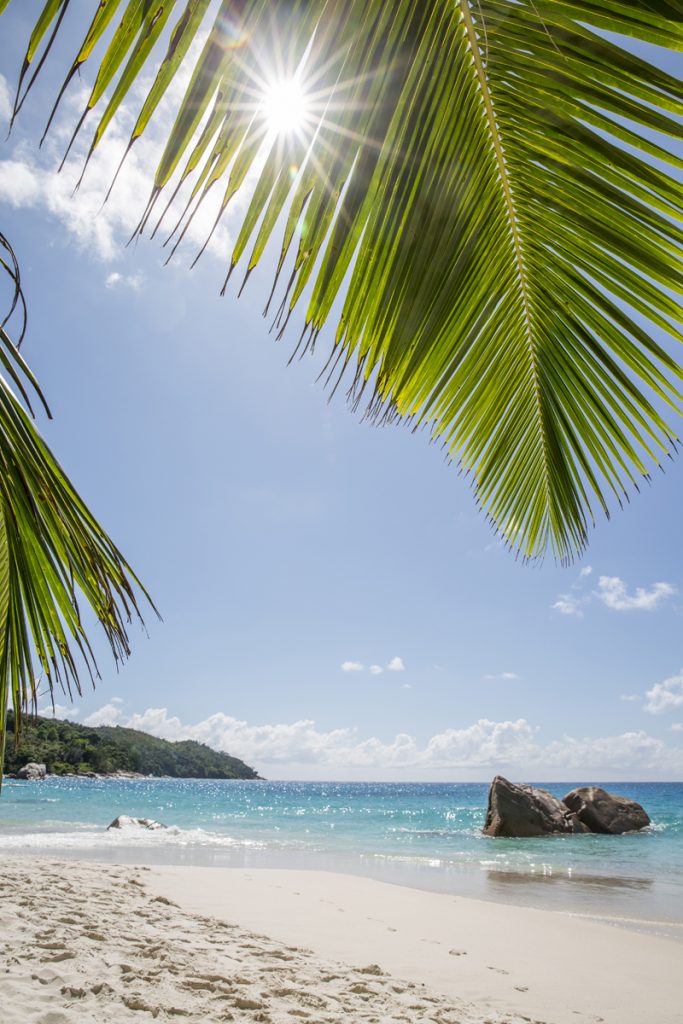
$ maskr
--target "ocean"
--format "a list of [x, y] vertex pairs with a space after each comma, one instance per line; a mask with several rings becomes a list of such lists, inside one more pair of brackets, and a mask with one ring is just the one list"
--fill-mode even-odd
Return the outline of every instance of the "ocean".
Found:
[[[292, 867], [340, 871], [430, 890], [584, 914], [683, 938], [683, 783], [606, 783], [604, 788], [639, 800], [652, 818], [652, 827], [640, 833], [620, 836], [583, 835], [511, 840], [482, 837], [488, 789], [486, 784], [318, 783], [152, 779], [134, 780], [52, 778], [36, 783], [5, 780], [0, 801], [0, 852], [153, 864], [164, 863], [248, 867]], [[106, 830], [106, 826], [119, 814], [153, 818], [170, 826], [166, 830]], [[579, 783], [541, 784], [560, 797]]]

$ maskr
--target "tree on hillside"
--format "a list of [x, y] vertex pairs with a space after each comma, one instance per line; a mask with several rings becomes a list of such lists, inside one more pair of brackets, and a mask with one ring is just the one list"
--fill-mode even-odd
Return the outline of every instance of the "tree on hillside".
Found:
[[[402, 421], [427, 429], [472, 481], [476, 500], [507, 545], [526, 559], [552, 552], [562, 562], [582, 553], [597, 512], [621, 502], [668, 457], [675, 443], [682, 371], [673, 345], [683, 339], [678, 295], [683, 287], [681, 164], [674, 145], [682, 138], [683, 90], [678, 78], [634, 53], [643, 43], [678, 51], [683, 47], [683, 4], [678, 0], [162, 0], [92, 0], [75, 8], [66, 0], [46, 0], [38, 14], [19, 73], [15, 115], [19, 113], [51, 48], [67, 24], [82, 37], [54, 105], [56, 109], [77, 73], [93, 70], [91, 95], [73, 133], [88, 131], [93, 153], [134, 85], [152, 77], [127, 149], [134, 147], [178, 74], [189, 80], [157, 168], [150, 168], [150, 200], [140, 213], [139, 234], [166, 222], [176, 243], [210, 190], [222, 191], [221, 216], [238, 189], [251, 189], [226, 274], [241, 266], [248, 278], [274, 232], [282, 237], [276, 279], [267, 307], [279, 332], [294, 330], [298, 355], [314, 345], [337, 304], [341, 306], [323, 378], [333, 392], [343, 381], [350, 402], [374, 422]], [[74, 590], [83, 589], [120, 654], [126, 647], [117, 608], [130, 607], [132, 574], [110, 543], [73, 493], [50, 488], [49, 522], [38, 516], [28, 544], [4, 469], [0, 573], [1, 685], [20, 697], [30, 690], [29, 637], [32, 633], [48, 683], [55, 685], [59, 657], [67, 659], [69, 679], [76, 671], [59, 622], [66, 615], [74, 643], [87, 651], [75, 608]], [[34, 428], [4, 383], [0, 446], [6, 466], [8, 409], [27, 432]], [[17, 355], [3, 335], [4, 368], [18, 389]], [[14, 448], [17, 474], [26, 468], [27, 451]], [[169, 220], [176, 195], [185, 206], [179, 220]], [[41, 616], [34, 622], [33, 603], [40, 597]]]

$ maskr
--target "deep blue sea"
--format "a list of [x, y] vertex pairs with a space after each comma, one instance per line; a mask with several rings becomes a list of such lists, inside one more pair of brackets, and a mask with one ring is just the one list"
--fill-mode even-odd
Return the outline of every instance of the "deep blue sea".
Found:
[[[38, 784], [6, 780], [0, 800], [0, 851], [145, 863], [172, 863], [258, 867], [293, 867], [344, 871], [427, 889], [650, 924], [668, 933], [683, 936], [683, 783], [606, 783], [604, 788], [639, 800], [653, 819], [650, 830], [621, 836], [584, 835], [511, 840], [482, 837], [488, 788], [485, 784], [318, 783], [188, 780], [83, 780], [52, 778]], [[119, 814], [155, 818], [171, 827], [160, 831], [106, 831], [107, 824]], [[579, 783], [544, 784], [560, 797]]]

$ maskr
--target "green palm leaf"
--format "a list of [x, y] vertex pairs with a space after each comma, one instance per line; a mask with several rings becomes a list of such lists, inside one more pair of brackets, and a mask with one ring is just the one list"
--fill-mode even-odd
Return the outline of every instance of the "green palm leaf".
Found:
[[[117, 663], [129, 655], [127, 626], [133, 615], [140, 617], [135, 589], [142, 587], [126, 561], [86, 507], [43, 440], [6, 379], [0, 375], [0, 769], [3, 761], [7, 706], [11, 699], [17, 723], [29, 705], [35, 709], [40, 683], [52, 697], [57, 687], [69, 695], [81, 692], [80, 671], [84, 664], [91, 681], [99, 672], [80, 616], [79, 601], [85, 600], [101, 624]], [[0, 326], [0, 363], [28, 404], [28, 395], [23, 380], [45, 401], [33, 376], [5, 331], [6, 319]], [[8, 241], [0, 234], [0, 263], [15, 282], [10, 314], [23, 303], [16, 259]]]
[[[620, 36], [679, 51], [683, 46], [683, 4], [600, 0], [223, 0], [214, 24], [204, 25], [205, 4], [121, 3], [88, 109], [98, 107], [98, 82], [115, 88], [95, 127], [93, 147], [149, 58], [152, 19], [179, 9], [167, 51], [129, 143], [140, 136], [202, 25], [207, 33], [158, 167], [139, 229], [144, 230], [166, 186], [191, 189], [186, 211], [172, 233], [179, 239], [210, 189], [222, 186], [221, 216], [258, 161], [258, 172], [228, 268], [256, 266], [272, 234], [284, 224], [277, 275], [288, 282], [274, 321], [282, 332], [299, 306], [304, 306], [299, 352], [307, 350], [340, 305], [326, 378], [333, 388], [347, 375], [349, 399], [377, 423], [401, 418], [416, 428], [424, 424], [472, 480], [477, 501], [509, 545], [527, 558], [549, 550], [565, 561], [582, 552], [597, 511], [619, 502], [668, 457], [675, 440], [672, 414], [681, 412], [681, 367], [671, 344], [654, 339], [657, 330], [681, 342], [679, 296], [683, 287], [681, 165], [673, 144], [682, 138], [683, 90], [679, 80], [631, 52]], [[300, 75], [310, 99], [305, 131], [273, 140], [266, 160], [263, 101], [269, 80]], [[63, 5], [48, 1], [28, 47], [23, 72], [39, 59], [36, 36], [58, 31]], [[80, 67], [92, 55], [83, 44], [72, 65]]]

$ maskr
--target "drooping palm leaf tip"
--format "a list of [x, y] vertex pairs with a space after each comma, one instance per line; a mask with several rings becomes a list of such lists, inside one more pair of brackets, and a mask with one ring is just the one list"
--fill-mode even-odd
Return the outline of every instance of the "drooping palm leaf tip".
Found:
[[5, 330], [9, 317], [21, 308], [23, 332], [25, 311], [17, 260], [7, 239], [0, 234], [0, 265], [10, 278], [12, 287], [8, 313], [0, 323], [0, 508], [0, 786], [8, 702], [12, 702], [17, 724], [28, 706], [35, 710], [39, 684], [52, 696], [57, 686], [71, 697], [73, 689], [80, 693], [79, 665], [84, 664], [91, 679], [99, 673], [80, 613], [79, 600], [87, 602], [101, 624], [117, 663], [129, 655], [127, 624], [134, 614], [140, 619], [135, 587], [147, 596], [128, 564], [80, 498], [42, 438], [11, 386], [17, 388], [30, 410], [29, 387], [48, 410], [38, 384]]
[[[162, 194], [181, 195], [186, 205], [168, 240], [175, 246], [209, 190], [222, 189], [221, 215], [239, 188], [252, 189], [228, 267], [255, 267], [271, 234], [284, 230], [276, 279], [286, 283], [275, 321], [281, 333], [300, 302], [307, 303], [298, 352], [307, 350], [332, 315], [338, 322], [325, 380], [334, 388], [347, 377], [352, 403], [367, 399], [369, 416], [379, 422], [398, 417], [428, 429], [473, 481], [477, 500], [507, 544], [527, 558], [550, 550], [564, 562], [583, 550], [597, 510], [622, 500], [670, 454], [676, 430], [665, 418], [680, 411], [680, 304], [683, 273], [678, 143], [682, 136], [683, 90], [676, 76], [634, 54], [638, 40], [678, 52], [683, 46], [683, 3], [606, 0], [226, 0], [219, 4], [204, 0], [92, 0], [92, 16], [61, 90], [89, 60], [94, 65], [92, 93], [75, 131], [88, 129], [92, 154], [122, 103], [135, 103], [134, 85], [157, 68], [127, 148], [143, 133], [177, 73], [190, 78], [168, 138], [139, 229], [156, 229], [170, 209]], [[264, 94], [295, 76], [306, 99], [306, 118], [296, 133], [273, 138], [264, 115]], [[67, 10], [68, 0], [48, 0], [32, 35], [23, 65], [15, 109], [19, 110]], [[199, 47], [194, 64], [187, 54], [192, 43]]]

